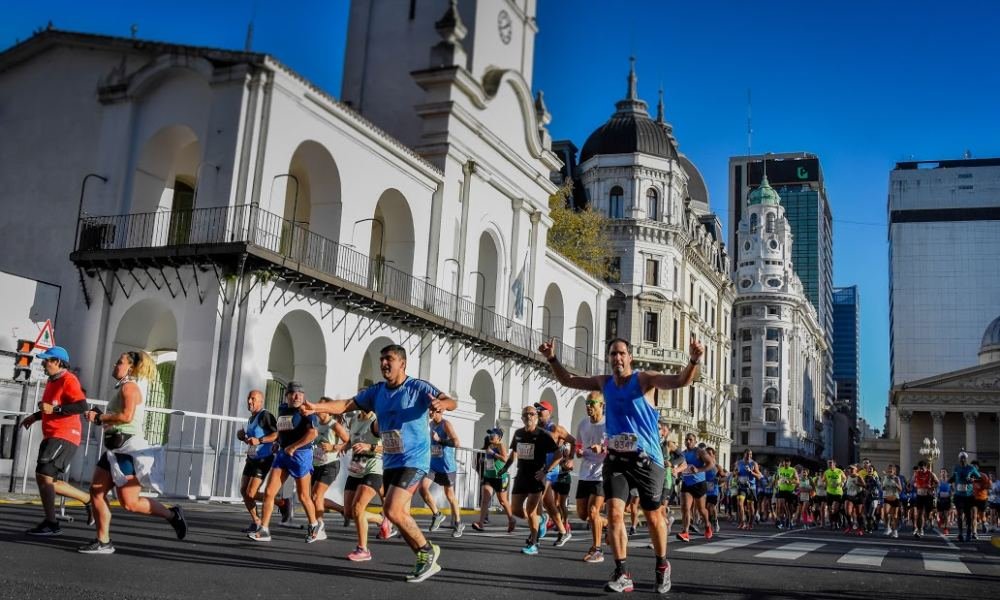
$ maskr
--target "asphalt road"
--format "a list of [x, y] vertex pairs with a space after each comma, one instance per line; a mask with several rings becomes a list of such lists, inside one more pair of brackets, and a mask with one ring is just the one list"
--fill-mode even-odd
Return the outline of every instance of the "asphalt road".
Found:
[[[544, 539], [539, 556], [529, 557], [519, 553], [526, 529], [507, 535], [498, 516], [484, 534], [467, 529], [464, 537], [454, 540], [444, 528], [430, 537], [442, 547], [441, 573], [418, 585], [402, 581], [414, 557], [398, 538], [385, 542], [371, 538], [372, 562], [352, 563], [345, 556], [353, 547], [353, 528], [341, 528], [339, 515], [327, 516], [329, 540], [305, 545], [303, 530], [272, 527], [272, 543], [254, 543], [238, 533], [248, 520], [234, 507], [185, 503], [191, 534], [181, 543], [164, 521], [129, 515], [116, 508], [112, 531], [117, 553], [109, 556], [79, 555], [74, 549], [94, 536], [82, 522], [64, 523], [62, 536], [38, 539], [23, 535], [23, 530], [40, 520], [40, 506], [0, 503], [0, 599], [49, 599], [298, 598], [324, 596], [346, 598], [518, 599], [613, 596], [601, 590], [614, 565], [610, 558], [601, 564], [585, 564], [581, 560], [590, 542], [586, 531], [581, 531], [563, 548], [552, 548], [552, 538]], [[935, 534], [922, 539], [852, 538], [823, 530], [780, 532], [767, 528], [740, 535], [724, 526], [716, 539], [669, 543], [674, 585], [670, 598], [816, 598], [906, 600], [924, 597], [972, 600], [1000, 598], [1000, 554], [989, 547], [989, 541], [959, 546]], [[635, 595], [652, 597], [654, 561], [642, 530], [631, 542], [629, 565], [636, 582]]]

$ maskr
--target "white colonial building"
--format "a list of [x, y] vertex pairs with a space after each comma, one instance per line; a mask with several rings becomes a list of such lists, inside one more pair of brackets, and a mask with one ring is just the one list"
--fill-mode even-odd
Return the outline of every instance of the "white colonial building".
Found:
[[[556, 385], [536, 349], [545, 335], [565, 340], [558, 350], [568, 368], [577, 373], [604, 372], [600, 323], [612, 290], [546, 247], [549, 196], [557, 189], [548, 176], [562, 164], [550, 149], [546, 113], [535, 110], [531, 94], [535, 1], [399, 2], [354, 1], [351, 11], [342, 102], [269, 55], [49, 30], [0, 53], [2, 207], [0, 269], [61, 287], [56, 330], [91, 396], [106, 397], [111, 389], [110, 367], [121, 350], [145, 349], [158, 360], [164, 388], [150, 404], [236, 417], [247, 414], [243, 400], [250, 389], [264, 388], [273, 403], [287, 380], [302, 380], [309, 396], [344, 396], [379, 378], [378, 349], [394, 341], [408, 348], [410, 373], [427, 379], [459, 398], [453, 417], [464, 446], [475, 446], [496, 422], [508, 431], [520, 406], [546, 398], [557, 407], [556, 419], [566, 424], [584, 417], [582, 397]], [[221, 464], [194, 463], [196, 495], [215, 494]], [[224, 444], [206, 429], [197, 444]]]
[[756, 459], [768, 465], [785, 456], [816, 465], [831, 454], [830, 435], [832, 428], [823, 393], [826, 350], [824, 332], [793, 268], [792, 259], [792, 234], [777, 192], [769, 185], [765, 174], [761, 185], [750, 192], [749, 205], [739, 224], [736, 238], [740, 246], [740, 261], [736, 268], [737, 297], [734, 306], [734, 364], [739, 391], [734, 422], [735, 438], [733, 452], [738, 454], [749, 448], [754, 451]]
[[736, 391], [730, 384], [730, 329], [734, 287], [729, 277], [730, 266], [718, 218], [711, 213], [706, 185], [695, 165], [680, 152], [671, 127], [665, 120], [661, 93], [656, 119], [650, 117], [646, 103], [639, 98], [634, 62], [627, 78], [627, 92], [609, 119], [588, 137], [581, 152], [576, 173], [586, 199], [586, 204], [610, 218], [607, 231], [612, 245], [612, 295], [608, 302], [604, 331], [606, 340], [620, 336], [633, 342], [635, 363], [641, 368], [674, 373], [688, 364], [689, 335], [694, 334], [705, 344], [706, 352], [700, 379], [687, 389], [657, 392], [657, 404], [679, 432], [697, 432], [705, 442], [715, 447], [721, 460], [728, 464], [731, 443], [730, 414]]

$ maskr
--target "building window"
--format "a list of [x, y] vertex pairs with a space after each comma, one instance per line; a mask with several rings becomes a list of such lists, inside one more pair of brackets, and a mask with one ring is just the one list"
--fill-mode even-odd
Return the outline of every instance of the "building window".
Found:
[[645, 280], [645, 284], [647, 285], [656, 286], [660, 284], [658, 282], [659, 278], [659, 267], [660, 261], [655, 259], [646, 259]]
[[606, 331], [606, 339], [610, 340], [618, 337], [618, 310], [607, 310]]
[[766, 346], [766, 361], [769, 362], [775, 363], [779, 361], [779, 354], [777, 346]]
[[743, 423], [749, 423], [751, 414], [751, 407], [740, 407], [740, 421]]
[[751, 403], [752, 401], [751, 391], [749, 387], [743, 387], [741, 390], [740, 399], [740, 403], [743, 404]]
[[744, 431], [740, 433], [740, 441], [741, 445], [746, 446], [748, 445], [748, 432]]
[[768, 432], [766, 435], [766, 442], [767, 446], [772, 447], [776, 446], [776, 432]]
[[673, 321], [672, 347], [674, 349], [679, 349], [678, 343], [679, 341], [679, 323], [676, 317]]
[[619, 186], [614, 186], [611, 190], [609, 196], [609, 218], [624, 218], [624, 198], [623, 189]]
[[608, 282], [612, 282], [616, 283], [621, 282], [621, 257], [616, 256], [610, 258], [608, 262], [608, 273], [607, 278]]
[[766, 216], [766, 220], [765, 233], [774, 233], [776, 217], [774, 213], [768, 212]]
[[772, 387], [765, 390], [764, 399], [764, 404], [778, 404], [778, 391]]
[[743, 316], [752, 316], [752, 306], [748, 305], [745, 305], [740, 307], [740, 315]]
[[752, 214], [750, 218], [750, 233], [756, 233], [758, 229], [759, 225], [759, 218], [757, 214]]
[[747, 364], [751, 363], [751, 346], [742, 346], [742, 353], [741, 358], [742, 362]]
[[767, 316], [772, 316], [781, 317], [781, 307], [776, 305], [767, 305]]
[[658, 340], [658, 313], [646, 312], [644, 316], [644, 341], [656, 343]]
[[779, 378], [779, 366], [767, 366], [765, 369], [765, 376], [771, 378]]
[[675, 292], [679, 291], [678, 267], [674, 265], [673, 272], [673, 289]]
[[766, 339], [769, 341], [778, 341], [780, 336], [780, 330], [777, 328], [766, 328]]
[[651, 187], [647, 192], [646, 196], [647, 202], [647, 218], [657, 220], [659, 215], [658, 194], [656, 190]]
[[740, 329], [740, 337], [742, 341], [752, 341], [752, 330], [748, 328]]
[[741, 377], [748, 378], [752, 376], [751, 366], [745, 366], [741, 368]]

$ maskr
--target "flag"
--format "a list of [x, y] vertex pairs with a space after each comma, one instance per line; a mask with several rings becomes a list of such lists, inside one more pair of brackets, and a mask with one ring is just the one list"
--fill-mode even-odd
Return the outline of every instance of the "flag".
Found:
[[525, 283], [524, 282], [527, 259], [527, 254], [520, 271], [512, 286], [512, 290], [514, 297], [514, 314], [516, 318], [523, 318], [524, 314], [524, 287]]

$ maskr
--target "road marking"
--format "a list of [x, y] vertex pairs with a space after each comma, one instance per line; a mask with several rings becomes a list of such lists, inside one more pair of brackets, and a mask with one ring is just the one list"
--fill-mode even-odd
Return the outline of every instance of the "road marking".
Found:
[[922, 553], [925, 569], [929, 571], [946, 572], [960, 574], [971, 574], [970, 570], [961, 561], [958, 556], [948, 554], [930, 553]]
[[825, 545], [822, 543], [791, 543], [756, 555], [757, 558], [762, 558], [780, 560], [795, 560]]
[[860, 547], [852, 550], [839, 558], [837, 562], [842, 564], [857, 565], [880, 567], [885, 557], [888, 553], [888, 550], [873, 548], [868, 548]]
[[732, 539], [726, 539], [715, 542], [693, 546], [686, 546], [678, 549], [675, 545], [674, 552], [681, 552], [713, 555], [728, 550], [747, 546], [761, 542], [764, 539], [756, 538], [734, 538]]
[[[919, 541], [910, 539], [890, 540], [883, 537], [884, 541], [877, 539], [875, 535], [864, 538], [854, 537], [846, 537], [835, 533], [828, 537], [800, 535], [784, 539], [800, 541], [812, 541], [828, 543], [841, 543], [853, 546], [875, 546], [904, 547], [910, 549], [943, 550], [955, 549], [956, 551], [960, 549], [952, 544], [945, 545], [937, 544], [923, 539]], [[915, 542], [920, 546], [914, 546]]]

